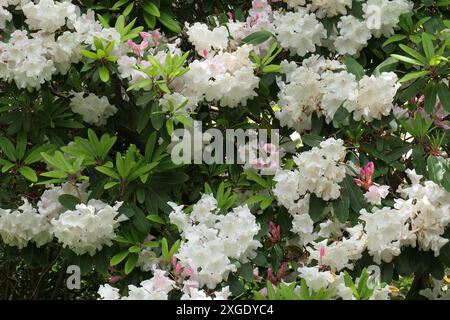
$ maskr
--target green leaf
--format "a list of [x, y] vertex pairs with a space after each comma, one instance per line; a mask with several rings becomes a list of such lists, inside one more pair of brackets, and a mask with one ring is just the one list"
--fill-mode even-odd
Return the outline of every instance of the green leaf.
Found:
[[382, 46], [383, 47], [387, 46], [389, 44], [403, 40], [407, 38], [407, 36], [405, 35], [400, 34], [396, 34], [392, 36], [383, 43]]
[[396, 54], [391, 54], [391, 57], [397, 60], [405, 62], [411, 64], [419, 65], [420, 66], [424, 66], [424, 64], [418, 60], [408, 57]]
[[160, 12], [158, 8], [154, 3], [150, 2], [145, 2], [143, 5], [143, 9], [148, 13], [153, 16], [158, 17], [162, 16], [161, 15]]
[[314, 194], [310, 194], [309, 209], [309, 214], [312, 220], [315, 222], [319, 221], [322, 218], [324, 210], [327, 204], [323, 199], [319, 198]]
[[27, 145], [27, 137], [25, 133], [24, 132], [20, 132], [17, 136], [16, 147], [16, 153], [17, 159], [22, 160], [25, 154], [26, 149]]
[[428, 63], [427, 59], [418, 52], [411, 48], [405, 45], [401, 44], [398, 46], [405, 52], [416, 59], [417, 60], [421, 62], [425, 65], [429, 64]]
[[430, 74], [430, 71], [415, 71], [417, 72], [412, 72], [407, 74], [400, 79], [399, 81], [400, 83], [407, 82], [411, 80], [419, 78], [427, 75]]
[[149, 28], [154, 29], [156, 25], [156, 17], [147, 13], [148, 12], [144, 12], [144, 18], [145, 22]]
[[353, 58], [351, 57], [346, 57], [346, 61], [345, 62], [347, 69], [348, 72], [354, 74], [357, 80], [360, 80], [365, 74], [364, 68]]
[[230, 273], [227, 280], [228, 284], [229, 284], [230, 290], [235, 297], [239, 296], [243, 293], [245, 289], [243, 284], [242, 283], [234, 274]]
[[125, 26], [125, 16], [121, 15], [117, 18], [115, 25], [115, 28], [118, 32], [122, 34], [122, 32]]
[[131, 0], [120, 0], [116, 2], [111, 8], [111, 10], [116, 10], [118, 9], [125, 4]]
[[442, 180], [444, 177], [445, 169], [443, 164], [438, 157], [433, 156], [429, 156], [427, 160], [427, 164], [428, 174], [429, 179], [439, 184], [440, 184]]
[[100, 166], [95, 168], [96, 170], [112, 178], [119, 180], [120, 178], [116, 171], [113, 170], [113, 169], [102, 166]]
[[349, 215], [350, 203], [350, 199], [346, 189], [341, 194], [340, 198], [337, 199], [333, 201], [333, 208], [334, 214], [338, 220], [342, 223], [348, 222], [347, 221]]
[[31, 168], [27, 166], [22, 166], [24, 167], [19, 168], [19, 171], [22, 176], [29, 180], [33, 182], [37, 182], [38, 179], [35, 171]]
[[161, 109], [161, 108], [158, 103], [154, 103], [152, 106], [151, 110], [152, 112], [150, 116], [150, 119], [153, 127], [158, 131], [164, 126], [165, 116], [163, 113], [160, 113]]
[[155, 222], [159, 224], [163, 224], [164, 226], [165, 222], [162, 218], [155, 214], [151, 214], [147, 216], [147, 219], [153, 222]]
[[257, 45], [263, 43], [273, 36], [274, 35], [270, 32], [266, 30], [261, 30], [263, 31], [258, 31], [251, 34], [246, 37], [242, 40], [244, 43], [249, 44]]
[[381, 74], [383, 72], [387, 72], [394, 71], [396, 67], [398, 64], [398, 60], [393, 57], [390, 57], [384, 61], [379, 65], [376, 67], [373, 73], [373, 75], [377, 76]]
[[432, 85], [426, 90], [425, 95], [424, 107], [427, 112], [431, 114], [433, 112], [436, 105], [437, 95], [437, 86], [433, 85]]
[[130, 14], [134, 7], [134, 2], [131, 2], [125, 9], [123, 12], [124, 17], [125, 16], [128, 16]]
[[311, 147], [318, 147], [323, 140], [324, 142], [324, 138], [316, 134], [308, 134], [301, 136], [302, 142], [307, 145]]
[[108, 82], [110, 78], [109, 70], [104, 66], [100, 66], [99, 71], [99, 75], [102, 82]]
[[166, 238], [162, 238], [161, 242], [161, 246], [162, 254], [165, 260], [167, 261], [169, 258], [169, 252], [168, 243]]
[[77, 205], [81, 202], [80, 199], [72, 195], [68, 194], [64, 194], [58, 197], [58, 201], [66, 208], [70, 210], [75, 210]]
[[448, 112], [450, 112], [450, 89], [444, 83], [440, 83], [437, 90], [439, 98], [441, 102], [444, 109]]
[[131, 253], [128, 257], [127, 262], [126, 260], [124, 271], [126, 275], [130, 274], [134, 269], [138, 260], [139, 256], [139, 255], [135, 253]]
[[242, 265], [241, 266], [238, 270], [238, 274], [243, 277], [245, 281], [249, 282], [253, 282], [254, 278], [253, 273], [253, 267], [251, 263], [246, 263]]
[[164, 26], [175, 33], [179, 33], [181, 32], [181, 28], [178, 22], [175, 20], [168, 14], [164, 11], [160, 11], [160, 16], [156, 18], [164, 25]]
[[4, 137], [0, 137], [0, 147], [1, 149], [8, 158], [10, 160], [13, 162], [14, 162], [17, 160], [16, 155], [16, 151], [14, 145], [8, 139]]
[[344, 187], [346, 191], [350, 198], [350, 206], [353, 210], [355, 212], [359, 214], [360, 210], [366, 207], [366, 203], [364, 199], [364, 196], [360, 188], [356, 184], [351, 176], [347, 176], [344, 180]]
[[422, 34], [422, 44], [426, 57], [430, 60], [435, 56], [434, 45], [433, 47], [433, 42], [430, 35], [428, 33], [424, 32]]
[[94, 52], [93, 52], [86, 50], [82, 49], [81, 52], [82, 55], [88, 58], [96, 60], [97, 58], [97, 54]]
[[109, 182], [104, 185], [104, 190], [108, 190], [120, 184], [119, 182]]
[[249, 180], [251, 180], [255, 182], [266, 189], [270, 189], [271, 188], [268, 182], [260, 176], [255, 171], [248, 169], [249, 170], [245, 170], [244, 172]]
[[100, 22], [104, 28], [110, 28], [110, 26], [108, 20], [108, 19], [103, 16], [99, 14], [97, 14], [97, 17]]
[[441, 184], [444, 188], [446, 191], [450, 193], [450, 169], [447, 169], [444, 174], [443, 179], [441, 182]]

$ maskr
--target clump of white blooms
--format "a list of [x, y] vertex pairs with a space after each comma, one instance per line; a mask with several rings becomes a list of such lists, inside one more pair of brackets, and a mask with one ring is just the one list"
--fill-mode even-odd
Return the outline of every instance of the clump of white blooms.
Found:
[[193, 61], [189, 66], [189, 71], [178, 80], [175, 90], [187, 98], [190, 103], [196, 103], [204, 99], [209, 102], [218, 101], [222, 107], [235, 107], [240, 104], [246, 107], [247, 101], [258, 95], [254, 92], [259, 85], [259, 79], [254, 73], [254, 66], [248, 57], [253, 46], [245, 45], [240, 47], [235, 52], [221, 52], [215, 55], [209, 55], [206, 59]]
[[91, 93], [85, 97], [83, 92], [73, 92], [73, 96], [70, 105], [73, 112], [80, 114], [85, 122], [91, 124], [98, 126], [101, 126], [106, 124], [108, 118], [113, 115], [117, 112], [117, 108], [109, 103], [108, 98], [104, 96], [103, 97], [99, 97], [93, 93]]
[[185, 280], [179, 283], [170, 278], [168, 272], [154, 267], [152, 278], [141, 282], [139, 286], [131, 285], [128, 286], [128, 295], [124, 296], [120, 294], [118, 289], [108, 284], [100, 285], [98, 292], [101, 300], [168, 300], [170, 291], [178, 290], [182, 292], [181, 300], [227, 300], [231, 293], [228, 286], [224, 287], [219, 291], [211, 292], [208, 293], [203, 290], [198, 288], [198, 283], [191, 280]]
[[[304, 279], [310, 291], [317, 292], [322, 289], [327, 290], [334, 290], [333, 295], [334, 299], [352, 300], [356, 300], [356, 298], [353, 294], [351, 289], [345, 285], [344, 273], [333, 273], [329, 271], [322, 271], [318, 266], [312, 267], [303, 266], [298, 269], [299, 275], [300, 278]], [[372, 295], [368, 298], [371, 300], [385, 300], [389, 299], [389, 293], [390, 291], [389, 287], [380, 283], [379, 279], [375, 279], [369, 284], [374, 285]], [[357, 278], [355, 282], [357, 288], [361, 278]]]
[[347, 14], [347, 8], [352, 8], [352, 0], [312, 0], [312, 3], [308, 7], [311, 11], [315, 11], [318, 18], [331, 17], [338, 15], [343, 15]]
[[99, 200], [92, 199], [86, 204], [78, 204], [74, 210], [69, 210], [61, 214], [58, 218], [52, 219], [51, 223], [54, 229], [54, 235], [63, 246], [69, 248], [78, 255], [88, 253], [92, 255], [101, 250], [104, 245], [108, 246], [112, 245], [112, 240], [115, 236], [115, 230], [121, 222], [127, 219], [124, 215], [120, 215], [118, 210], [122, 203], [118, 202], [113, 207]]
[[52, 228], [46, 216], [38, 213], [26, 199], [23, 199], [23, 204], [18, 209], [13, 211], [9, 209], [5, 210], [0, 208], [0, 235], [4, 243], [10, 246], [14, 246], [20, 249], [26, 247], [30, 241], [34, 242], [38, 248], [52, 240]]
[[[249, 14], [245, 22], [231, 21], [227, 23], [227, 27], [236, 45], [242, 41], [245, 38], [251, 34], [258, 31], [273, 31], [273, 14], [272, 9], [269, 3], [265, 0], [253, 0], [252, 3], [252, 7], [247, 14]], [[262, 48], [262, 51], [268, 49], [269, 45], [272, 42], [269, 40], [255, 47], [255, 52]]]
[[[295, 201], [307, 193], [313, 193], [318, 197], [327, 201], [337, 199], [340, 195], [340, 188], [339, 183], [341, 183], [345, 176], [345, 166], [342, 164], [346, 154], [346, 150], [341, 139], [330, 138], [320, 143], [320, 147], [315, 147], [308, 151], [299, 154], [293, 159], [298, 168], [293, 172], [288, 172], [282, 171], [276, 175], [275, 180], [277, 183], [274, 190], [275, 194], [283, 205], [288, 208], [295, 206]], [[294, 184], [295, 188], [285, 188], [288, 181]]]
[[96, 20], [92, 10], [80, 16], [78, 8], [69, 1], [57, 2], [50, 0], [43, 0], [36, 4], [30, 1], [14, 2], [2, 0], [0, 4], [0, 28], [5, 28], [4, 24], [11, 19], [11, 15], [3, 7], [9, 5], [18, 5], [15, 10], [22, 10], [26, 18], [25, 23], [28, 27], [29, 31], [25, 29], [13, 31], [7, 42], [0, 41], [0, 79], [10, 82], [14, 81], [19, 88], [25, 88], [29, 90], [39, 89], [44, 82], [51, 80], [52, 76], [58, 73], [65, 74], [71, 65], [80, 61], [81, 57], [80, 51], [83, 43], [92, 43], [95, 32], [103, 30], [101, 26]]
[[407, 171], [412, 185], [400, 188], [399, 192], [404, 199], [396, 199], [394, 207], [400, 213], [407, 214], [411, 222], [411, 230], [416, 233], [419, 248], [425, 251], [432, 250], [437, 258], [439, 254], [440, 250], [449, 240], [443, 237], [445, 229], [450, 222], [450, 193], [432, 181], [422, 181], [423, 177], [410, 170]]
[[368, 212], [363, 209], [361, 212], [360, 219], [365, 222], [364, 228], [367, 235], [367, 248], [370, 255], [373, 256], [375, 262], [379, 264], [382, 261], [388, 263], [390, 263], [394, 257], [400, 255], [402, 246], [411, 244], [415, 245], [415, 235], [409, 228], [408, 222], [409, 216], [406, 212], [399, 212], [393, 209], [385, 207], [387, 208], [377, 209], [372, 213]]
[[278, 171], [274, 178], [276, 184], [273, 190], [274, 194], [277, 198], [279, 203], [288, 209], [293, 218], [293, 226], [292, 231], [296, 233], [300, 236], [300, 244], [305, 245], [315, 239], [317, 235], [313, 235], [313, 222], [309, 215], [309, 200], [311, 192], [312, 194], [327, 201], [337, 199], [340, 195], [340, 184], [343, 180], [345, 176], [345, 166], [343, 162], [346, 152], [343, 142], [343, 140], [331, 138], [320, 143], [320, 147], [315, 147], [309, 151], [299, 154], [294, 158], [297, 168], [291, 171], [283, 170]]
[[70, 3], [70, 1], [60, 2], [55, 2], [52, 0], [40, 0], [37, 4], [30, 2], [22, 6], [22, 10], [26, 18], [25, 22], [31, 30], [41, 30], [49, 33], [53, 33], [66, 24], [66, 19], [72, 20], [76, 19], [76, 6]]
[[288, 12], [283, 15], [276, 13], [274, 15], [274, 19], [273, 24], [276, 37], [282, 47], [289, 50], [292, 55], [296, 54], [300, 56], [304, 56], [309, 52], [316, 52], [316, 46], [322, 45], [321, 44], [322, 39], [326, 38], [327, 33], [323, 25], [316, 19], [316, 15], [313, 13], [308, 13], [304, 10], [296, 12]]
[[65, 194], [74, 196], [78, 198], [80, 202], [84, 202], [88, 201], [89, 193], [87, 190], [88, 184], [87, 182], [74, 185], [74, 184], [67, 182], [60, 186], [48, 185], [46, 190], [42, 194], [40, 199], [37, 204], [38, 210], [40, 214], [46, 217], [50, 220], [57, 217], [67, 209], [59, 202], [59, 197]]
[[190, 42], [194, 45], [195, 49], [202, 55], [205, 51], [209, 52], [212, 50], [225, 50], [228, 46], [228, 39], [229, 35], [226, 27], [222, 26], [209, 30], [207, 25], [202, 23], [197, 22], [190, 26], [186, 23], [187, 30], [187, 34]]
[[406, 170], [413, 185], [400, 187], [398, 191], [403, 198], [395, 199], [394, 208], [375, 208], [372, 214], [363, 209], [359, 218], [365, 222], [365, 231], [367, 235], [367, 247], [369, 254], [373, 256], [376, 263], [391, 262], [394, 257], [400, 255], [402, 246], [418, 247], [424, 251], [433, 251], [435, 256], [439, 255], [440, 250], [449, 240], [443, 237], [445, 229], [450, 222], [450, 194], [437, 184], [431, 181], [421, 182], [423, 177], [418, 175], [414, 171]]
[[5, 8], [4, 7], [8, 6], [8, 2], [5, 0], [1, 0], [0, 3], [0, 30], [5, 28], [6, 24], [6, 22], [8, 22], [12, 20], [12, 14]]
[[[283, 47], [302, 56], [304, 55], [307, 47], [309, 52], [314, 52], [312, 44], [326, 46], [340, 54], [358, 55], [362, 48], [366, 47], [368, 40], [373, 36], [378, 38], [383, 35], [388, 37], [394, 34], [394, 30], [398, 24], [400, 15], [411, 11], [413, 6], [412, 2], [405, 0], [373, 0], [365, 1], [362, 5], [363, 13], [362, 20], [348, 13], [348, 9], [352, 8], [352, 0], [313, 0], [308, 3], [304, 0], [287, 0], [288, 8], [295, 8], [297, 12], [288, 12], [283, 15], [275, 12], [275, 20], [273, 23], [276, 33], [279, 28], [286, 32], [278, 38]], [[320, 19], [340, 16], [337, 26], [338, 30], [332, 29], [328, 39], [324, 40], [322, 36], [323, 30], [316, 32], [321, 28], [313, 23], [302, 25], [302, 30], [301, 35], [296, 34], [298, 26], [302, 23], [300, 18], [309, 13]], [[313, 39], [308, 44], [298, 45], [292, 45], [292, 42], [299, 41], [303, 41], [304, 37]], [[296, 52], [296, 48], [300, 48], [305, 47]]]
[[169, 278], [166, 271], [158, 269], [153, 269], [153, 277], [140, 283], [139, 287], [134, 285], [128, 285], [128, 296], [121, 296], [118, 289], [113, 287], [109, 284], [101, 285], [98, 291], [101, 300], [168, 300], [168, 293], [175, 288], [175, 281]]
[[[312, 114], [316, 112], [323, 112], [319, 108], [323, 96], [327, 91], [321, 78], [321, 75], [328, 70], [332, 71], [344, 68], [341, 64], [336, 61], [314, 55], [303, 61], [302, 65], [297, 67], [295, 63], [291, 62], [283, 61], [282, 64], [286, 73], [286, 78], [285, 82], [278, 79], [278, 85], [280, 88], [278, 95], [279, 100], [277, 105], [282, 109], [276, 113], [276, 116], [282, 125], [286, 125], [294, 128], [299, 132], [311, 128], [311, 122]], [[334, 86], [339, 86], [340, 94], [335, 96], [340, 100], [342, 95], [345, 95], [346, 91], [342, 92], [343, 87], [352, 89], [346, 82], [340, 81], [341, 82], [332, 81]], [[333, 107], [335, 113], [338, 107]], [[322, 106], [323, 111], [327, 106]], [[355, 78], [351, 78], [352, 84]], [[333, 101], [333, 105], [338, 104]]]
[[[384, 72], [377, 76], [373, 75], [369, 76], [365, 76], [358, 82], [357, 96], [353, 100], [349, 99], [344, 103], [344, 107], [350, 112], [353, 112], [353, 116], [354, 120], [359, 121], [363, 119], [370, 122], [376, 119], [381, 119], [381, 117], [389, 115], [393, 108], [393, 101], [397, 91], [401, 86], [395, 73], [391, 72]], [[383, 92], [382, 96], [379, 92]]]
[[339, 35], [334, 42], [334, 46], [339, 54], [345, 55], [346, 54], [352, 55], [356, 55], [359, 51], [367, 45], [367, 41], [373, 36], [370, 31], [367, 27], [366, 22], [359, 20], [353, 16], [349, 15], [350, 16], [343, 16], [340, 20], [337, 25], [340, 31]]
[[[341, 106], [353, 113], [353, 118], [357, 121], [363, 119], [369, 122], [387, 115], [392, 111], [395, 94], [400, 86], [396, 74], [391, 72], [385, 72], [377, 76], [365, 76], [358, 82], [355, 76], [344, 70], [344, 66], [333, 60], [328, 60], [322, 57], [314, 56], [303, 61], [302, 65], [298, 67], [294, 64], [285, 62], [282, 64], [287, 72], [285, 83], [278, 78], [278, 85], [280, 89], [278, 96], [279, 100], [277, 104], [280, 108], [276, 115], [282, 125], [286, 125], [295, 129], [300, 132], [311, 129], [312, 114], [325, 115], [327, 123], [331, 122], [337, 110]], [[379, 92], [385, 93], [380, 97]]]
[[383, 35], [388, 37], [394, 34], [394, 29], [398, 24], [400, 15], [410, 12], [414, 6], [410, 1], [404, 0], [368, 0], [363, 5], [364, 18], [366, 21], [368, 27], [374, 36], [378, 38]]
[[349, 237], [343, 236], [340, 240], [329, 243], [329, 239], [326, 239], [319, 242], [313, 242], [311, 247], [306, 248], [310, 254], [309, 258], [309, 262], [313, 261], [317, 261], [320, 265], [324, 265], [329, 267], [333, 270], [339, 271], [346, 268], [349, 269], [353, 269], [353, 263], [362, 257], [362, 253], [366, 247], [366, 236], [364, 233], [362, 225], [356, 225], [355, 227], [346, 229]]
[[229, 273], [237, 270], [235, 265], [231, 262], [231, 258], [245, 263], [256, 256], [255, 250], [261, 246], [260, 242], [254, 239], [260, 228], [254, 216], [247, 206], [241, 206], [226, 214], [218, 215], [217, 200], [210, 195], [205, 195], [193, 207], [192, 214], [186, 215], [183, 211], [183, 206], [178, 206], [173, 203], [169, 203], [174, 210], [169, 216], [172, 223], [178, 227], [184, 239], [180, 247], [177, 257], [183, 267], [191, 268], [194, 273], [194, 277], [199, 283], [201, 287], [205, 285], [212, 290], [218, 284], [227, 278]]

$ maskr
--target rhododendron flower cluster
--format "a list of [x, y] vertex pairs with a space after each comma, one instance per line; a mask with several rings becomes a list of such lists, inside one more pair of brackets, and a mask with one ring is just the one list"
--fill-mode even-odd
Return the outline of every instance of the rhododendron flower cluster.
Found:
[[[397, 81], [397, 76], [393, 73], [383, 73], [379, 76], [365, 76], [357, 82], [355, 76], [344, 70], [338, 71], [345, 68], [339, 62], [326, 59], [322, 57], [314, 56], [309, 59], [305, 59], [300, 67], [285, 63], [285, 68], [287, 72], [286, 82], [279, 81], [280, 88], [278, 105], [282, 109], [276, 114], [283, 125], [287, 125], [299, 131], [311, 129], [311, 118], [314, 113], [325, 116], [327, 122], [331, 122], [336, 112], [341, 106], [353, 113], [353, 118], [357, 121], [363, 119], [369, 122], [389, 114], [393, 107], [393, 99], [400, 85]], [[383, 97], [379, 97], [379, 92], [384, 92]]]
[[98, 200], [91, 199], [87, 204], [80, 204], [76, 206], [75, 210], [69, 210], [63, 213], [57, 218], [52, 219], [51, 223], [54, 229], [54, 235], [63, 246], [68, 247], [77, 254], [81, 255], [87, 253], [94, 255], [96, 251], [101, 249], [104, 245], [110, 246], [115, 235], [115, 229], [119, 226], [120, 222], [128, 219], [124, 216], [119, 214], [117, 210], [123, 203], [116, 203], [113, 207]]
[[216, 199], [210, 195], [205, 195], [194, 206], [189, 216], [182, 211], [182, 207], [172, 203], [170, 204], [174, 210], [170, 215], [171, 221], [177, 226], [185, 240], [182, 243], [177, 257], [183, 267], [188, 267], [193, 270], [193, 275], [202, 288], [203, 284], [212, 289], [220, 282], [227, 279], [229, 273], [237, 270], [235, 265], [231, 263], [230, 258], [238, 260], [244, 263], [255, 257], [255, 250], [261, 246], [260, 242], [254, 239], [260, 228], [247, 206], [235, 207], [232, 212], [222, 215], [215, 214], [218, 210]]
[[274, 299], [287, 300], [377, 300], [417, 298], [447, 299], [450, 280], [450, 124], [448, 21], [443, 1], [373, 0], [132, 1], [0, 0], [0, 276], [0, 299], [23, 299], [180, 300]]

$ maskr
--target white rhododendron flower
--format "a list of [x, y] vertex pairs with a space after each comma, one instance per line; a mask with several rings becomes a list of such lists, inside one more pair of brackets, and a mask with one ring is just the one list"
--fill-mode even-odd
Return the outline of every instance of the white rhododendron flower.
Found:
[[316, 13], [317, 17], [321, 18], [328, 17], [332, 17], [338, 15], [343, 15], [347, 14], [347, 9], [352, 7], [352, 0], [313, 0], [309, 8]]
[[49, 219], [57, 218], [60, 214], [67, 210], [59, 201], [59, 197], [65, 194], [74, 196], [78, 198], [82, 202], [86, 202], [89, 196], [89, 192], [87, 191], [88, 183], [83, 183], [75, 185], [71, 183], [67, 182], [60, 186], [48, 185], [47, 189], [42, 194], [40, 199], [37, 204], [38, 210], [41, 215], [45, 216]]
[[52, 228], [46, 216], [38, 213], [26, 199], [23, 199], [23, 204], [18, 209], [13, 211], [9, 209], [8, 210], [0, 209], [0, 234], [2, 241], [10, 246], [14, 246], [21, 249], [27, 246], [30, 241], [34, 242], [38, 248], [52, 240]]
[[389, 189], [390, 187], [385, 185], [381, 186], [372, 185], [374, 186], [370, 186], [368, 191], [364, 194], [365, 197], [368, 201], [369, 202], [374, 205], [381, 205], [381, 200], [385, 198], [389, 193]]
[[408, 223], [409, 215], [386, 207], [381, 209], [377, 209], [372, 213], [362, 209], [360, 219], [366, 223], [364, 228], [367, 235], [367, 246], [369, 254], [373, 256], [376, 263], [381, 263], [381, 261], [389, 263], [396, 256], [400, 255], [402, 245], [414, 244], [416, 237], [414, 233], [410, 230]]
[[70, 3], [70, 1], [60, 2], [55, 2], [52, 0], [41, 0], [36, 4], [30, 2], [22, 6], [22, 10], [27, 19], [25, 21], [31, 30], [41, 30], [45, 32], [54, 32], [64, 25], [66, 24], [66, 19], [72, 20], [76, 20], [76, 6]]
[[352, 55], [356, 55], [360, 50], [366, 46], [368, 41], [372, 35], [369, 29], [368, 29], [365, 21], [361, 21], [354, 17], [355, 16], [343, 16], [340, 20], [337, 25], [339, 30], [339, 35], [334, 42], [334, 45], [338, 53], [343, 55], [347, 54]]
[[92, 93], [85, 97], [83, 92], [74, 92], [71, 101], [71, 107], [73, 112], [80, 114], [85, 122], [98, 126], [105, 125], [109, 117], [114, 115], [117, 111], [116, 107], [110, 104], [107, 97], [99, 97]]
[[125, 216], [118, 213], [118, 210], [122, 203], [116, 203], [113, 207], [99, 200], [92, 199], [86, 204], [78, 204], [74, 210], [69, 210], [61, 214], [58, 218], [52, 219], [51, 223], [53, 227], [55, 236], [62, 245], [69, 248], [77, 254], [80, 255], [87, 253], [92, 255], [101, 250], [103, 246], [108, 246], [112, 245], [112, 240], [116, 235], [115, 230], [123, 220], [128, 220]]
[[277, 13], [274, 16], [274, 31], [278, 41], [282, 47], [290, 51], [292, 55], [296, 54], [300, 56], [304, 56], [309, 52], [316, 52], [316, 46], [320, 45], [322, 39], [326, 38], [326, 31], [324, 27], [316, 18], [315, 14], [311, 13], [309, 14], [305, 11], [299, 11], [297, 12], [288, 12], [282, 15]]
[[207, 53], [213, 49], [220, 50], [225, 50], [228, 46], [228, 39], [229, 35], [226, 26], [222, 26], [209, 30], [208, 25], [197, 22], [190, 26], [187, 23], [187, 33], [190, 42], [194, 45], [196, 50], [201, 54], [206, 50]]
[[413, 6], [412, 2], [405, 0], [368, 0], [363, 3], [364, 18], [366, 19], [368, 28], [372, 31], [373, 35], [378, 38], [383, 35], [388, 37], [394, 34], [394, 29], [400, 21], [400, 15], [411, 11]]
[[237, 270], [235, 265], [231, 263], [231, 257], [244, 263], [256, 256], [255, 250], [261, 246], [260, 242], [254, 239], [260, 228], [247, 206], [236, 207], [230, 212], [224, 215], [217, 215], [217, 200], [210, 195], [205, 195], [194, 206], [191, 214], [186, 216], [181, 207], [169, 202], [174, 210], [170, 215], [171, 222], [177, 225], [184, 239], [179, 250], [177, 257], [183, 267], [190, 267], [194, 272], [194, 277], [199, 283], [201, 288], [205, 285], [212, 290], [219, 283], [227, 278], [229, 273]]
[[181, 78], [176, 86], [175, 90], [187, 98], [192, 105], [204, 99], [209, 102], [218, 101], [222, 107], [236, 107], [240, 104], [246, 107], [247, 101], [258, 95], [254, 92], [259, 85], [259, 78], [255, 76], [253, 64], [248, 57], [253, 46], [245, 45], [240, 47], [234, 53], [224, 52], [209, 56], [204, 60], [196, 60], [189, 65], [189, 71]]

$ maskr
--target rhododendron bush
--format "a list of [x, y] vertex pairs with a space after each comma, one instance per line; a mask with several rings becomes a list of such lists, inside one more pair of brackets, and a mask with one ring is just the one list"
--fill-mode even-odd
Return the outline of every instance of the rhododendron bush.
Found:
[[[236, 299], [324, 300], [449, 299], [450, 265], [450, 91], [449, 74], [450, 38], [449, 1], [371, 0], [262, 0], [244, 1], [104, 0], [100, 1], [0, 0], [0, 298], [5, 299], [76, 299], [213, 300]], [[230, 131], [257, 135], [265, 129], [272, 139], [250, 146], [223, 138]], [[176, 161], [173, 153], [181, 148], [193, 161]], [[194, 138], [189, 140], [176, 134], [182, 129]], [[211, 143], [227, 152], [211, 151]], [[238, 161], [244, 155], [252, 156], [251, 161]]]

